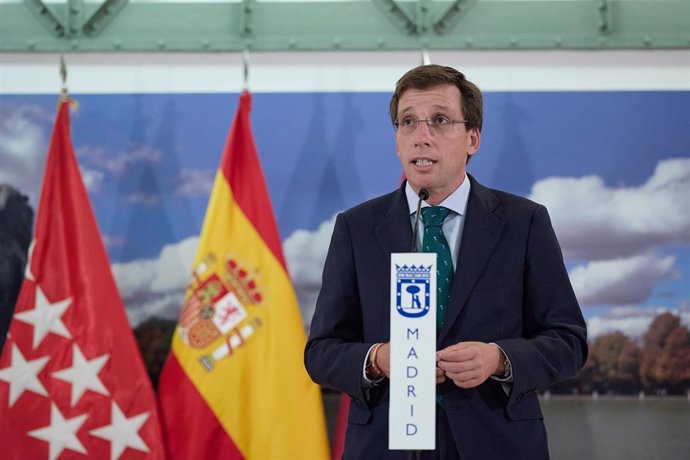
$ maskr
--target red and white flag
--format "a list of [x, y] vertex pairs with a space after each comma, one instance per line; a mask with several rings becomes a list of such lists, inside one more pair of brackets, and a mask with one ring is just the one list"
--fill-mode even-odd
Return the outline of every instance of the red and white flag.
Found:
[[0, 358], [0, 456], [4, 459], [30, 459], [89, 458], [108, 459], [165, 458], [155, 397], [110, 270], [109, 263], [77, 164], [70, 137], [69, 101], [63, 98], [60, 102], [49, 149], [34, 236], [30, 249], [25, 276], [6, 342]]

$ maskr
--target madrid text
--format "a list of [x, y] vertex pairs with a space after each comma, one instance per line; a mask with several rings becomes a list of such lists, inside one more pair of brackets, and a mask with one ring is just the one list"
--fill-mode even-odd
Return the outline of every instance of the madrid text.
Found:
[[418, 374], [418, 356], [413, 345], [419, 340], [419, 331], [417, 328], [413, 329], [407, 328], [405, 349], [409, 349], [406, 356], [406, 383], [407, 391], [406, 396], [409, 407], [409, 418], [407, 423], [405, 424], [407, 436], [416, 436], [418, 429], [415, 420], [415, 405], [417, 396], [415, 390], [415, 385]]

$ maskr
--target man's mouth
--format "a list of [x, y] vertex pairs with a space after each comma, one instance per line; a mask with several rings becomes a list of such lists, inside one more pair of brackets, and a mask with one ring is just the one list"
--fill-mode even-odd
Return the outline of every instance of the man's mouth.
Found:
[[430, 166], [436, 163], [437, 162], [429, 159], [416, 159], [412, 161], [413, 164], [417, 166]]

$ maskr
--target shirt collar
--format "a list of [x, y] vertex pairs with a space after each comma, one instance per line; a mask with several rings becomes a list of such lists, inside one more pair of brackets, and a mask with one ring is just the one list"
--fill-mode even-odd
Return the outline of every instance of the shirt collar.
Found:
[[[468, 200], [470, 191], [470, 182], [466, 173], [462, 182], [458, 188], [442, 202], [438, 206], [443, 206], [460, 215], [465, 215]], [[416, 212], [417, 204], [419, 199], [418, 195], [414, 192], [408, 181], [405, 187], [405, 192], [409, 210], [411, 215]], [[426, 201], [422, 202], [422, 207], [426, 207], [430, 206]]]

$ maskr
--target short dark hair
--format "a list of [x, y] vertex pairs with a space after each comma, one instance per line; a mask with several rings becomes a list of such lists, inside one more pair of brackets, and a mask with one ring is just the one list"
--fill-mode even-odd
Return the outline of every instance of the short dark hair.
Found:
[[441, 85], [449, 84], [457, 87], [461, 95], [461, 106], [466, 123], [466, 129], [476, 128], [481, 132], [483, 121], [483, 104], [482, 93], [476, 85], [465, 78], [464, 74], [451, 67], [432, 64], [419, 66], [405, 73], [398, 81], [390, 103], [389, 111], [392, 123], [397, 121], [399, 101], [404, 92], [410, 89], [422, 90]]

